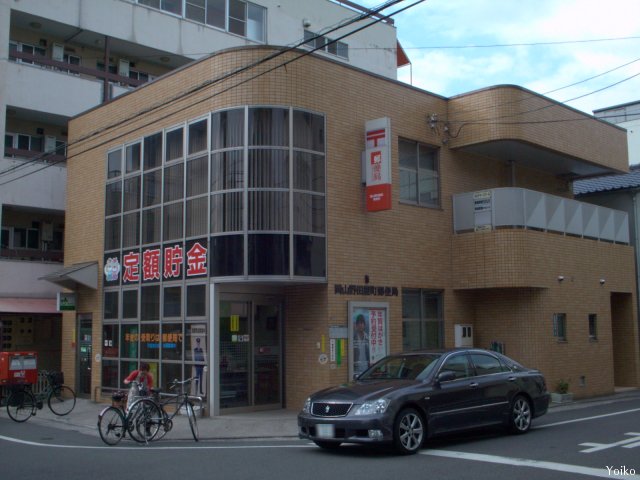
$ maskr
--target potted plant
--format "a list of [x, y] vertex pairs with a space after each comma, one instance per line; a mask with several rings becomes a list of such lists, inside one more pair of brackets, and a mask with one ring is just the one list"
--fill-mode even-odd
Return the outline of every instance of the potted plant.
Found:
[[570, 385], [568, 380], [560, 379], [556, 384], [555, 391], [551, 393], [551, 398], [552, 402], [557, 403], [562, 403], [571, 402], [573, 399], [573, 394], [569, 393], [569, 389]]

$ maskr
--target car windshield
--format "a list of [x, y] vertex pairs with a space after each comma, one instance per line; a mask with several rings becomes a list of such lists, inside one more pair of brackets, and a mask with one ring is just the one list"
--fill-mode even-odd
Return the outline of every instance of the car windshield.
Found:
[[360, 375], [357, 379], [362, 381], [369, 380], [392, 379], [408, 379], [412, 380], [425, 378], [432, 369], [436, 361], [441, 356], [438, 354], [427, 354], [424, 355], [390, 356], [381, 360]]

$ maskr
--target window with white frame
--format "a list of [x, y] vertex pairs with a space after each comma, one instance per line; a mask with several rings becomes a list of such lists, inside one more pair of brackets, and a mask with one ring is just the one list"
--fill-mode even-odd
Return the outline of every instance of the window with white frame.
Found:
[[435, 207], [440, 206], [439, 183], [439, 170], [438, 149], [415, 141], [400, 139], [399, 144], [400, 195], [401, 202], [412, 203], [420, 206]]
[[425, 349], [442, 348], [444, 344], [444, 322], [442, 308], [442, 293], [438, 291], [432, 291], [417, 289], [402, 289], [402, 313], [403, 351], [413, 351]]
[[245, 37], [262, 43], [266, 43], [266, 8], [253, 3], [241, 0], [138, 0], [138, 4], [144, 5], [153, 8], [197, 22], [225, 30], [231, 33]]
[[[32, 55], [36, 57], [47, 57], [47, 53], [46, 48], [42, 47], [14, 41], [10, 41], [9, 48], [9, 60], [27, 64], [34, 64], [34, 61], [25, 59], [18, 59], [12, 52], [19, 52], [26, 53]], [[37, 64], [37, 60], [35, 63]]]
[[322, 51], [348, 60], [349, 56], [349, 51], [348, 44], [340, 41], [335, 41], [327, 37], [319, 35], [309, 30], [304, 30], [304, 39], [307, 47], [316, 48]]

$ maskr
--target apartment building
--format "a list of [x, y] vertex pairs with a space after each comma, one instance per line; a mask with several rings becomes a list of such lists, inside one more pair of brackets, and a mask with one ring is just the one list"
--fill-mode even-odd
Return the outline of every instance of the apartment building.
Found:
[[[354, 361], [352, 337], [356, 320], [364, 316], [370, 347], [368, 363], [389, 352], [470, 345], [501, 351], [545, 373], [550, 389], [563, 378], [577, 398], [612, 393], [616, 387], [640, 385], [636, 284], [627, 213], [573, 200], [572, 182], [578, 178], [628, 171], [624, 130], [515, 85], [491, 87], [450, 98], [426, 92], [325, 55], [306, 55], [306, 51], [249, 46], [217, 52], [70, 120], [65, 270], [93, 265], [98, 273], [97, 288], [76, 287], [77, 311], [63, 313], [62, 343], [72, 341], [79, 317], [90, 325], [94, 353], [91, 386], [106, 396], [139, 361], [149, 362], [161, 388], [174, 378], [197, 377], [191, 393], [203, 395], [209, 414], [270, 408], [299, 408], [310, 391], [349, 380], [362, 366]], [[62, 355], [63, 366], [73, 369], [74, 355]]]
[[[91, 265], [61, 270], [65, 262], [64, 240], [69, 234], [66, 217], [68, 120], [84, 111], [114, 99], [214, 51], [236, 47], [266, 45], [295, 46], [307, 41], [303, 49], [385, 77], [395, 78], [398, 65], [407, 61], [398, 48], [394, 23], [353, 3], [321, 0], [109, 0], [0, 0], [0, 128], [6, 138], [0, 164], [0, 225], [2, 229], [0, 255], [0, 351], [38, 351], [40, 369], [64, 369], [69, 378], [77, 377], [76, 386], [81, 394], [90, 394], [94, 333], [89, 322], [79, 314], [72, 338], [63, 338], [57, 294], [79, 288], [98, 288], [97, 275]], [[344, 39], [342, 35], [375, 20], [375, 24]], [[61, 361], [62, 352], [77, 357], [76, 364]], [[366, 14], [367, 20], [351, 23]], [[84, 191], [89, 197], [96, 192]]]

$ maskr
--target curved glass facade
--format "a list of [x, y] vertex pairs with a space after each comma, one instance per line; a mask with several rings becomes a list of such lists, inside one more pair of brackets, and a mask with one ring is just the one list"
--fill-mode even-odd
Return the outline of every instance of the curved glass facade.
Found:
[[206, 284], [211, 277], [217, 281], [288, 280], [326, 281], [326, 192], [325, 121], [323, 115], [288, 107], [244, 106], [215, 112], [111, 150], [107, 157], [107, 180], [105, 191], [104, 283], [105, 289], [103, 387], [118, 387], [120, 380], [140, 359], [151, 363], [162, 387], [169, 378], [186, 376], [199, 365], [193, 353], [191, 338], [196, 335], [206, 341], [208, 329], [208, 304]]

